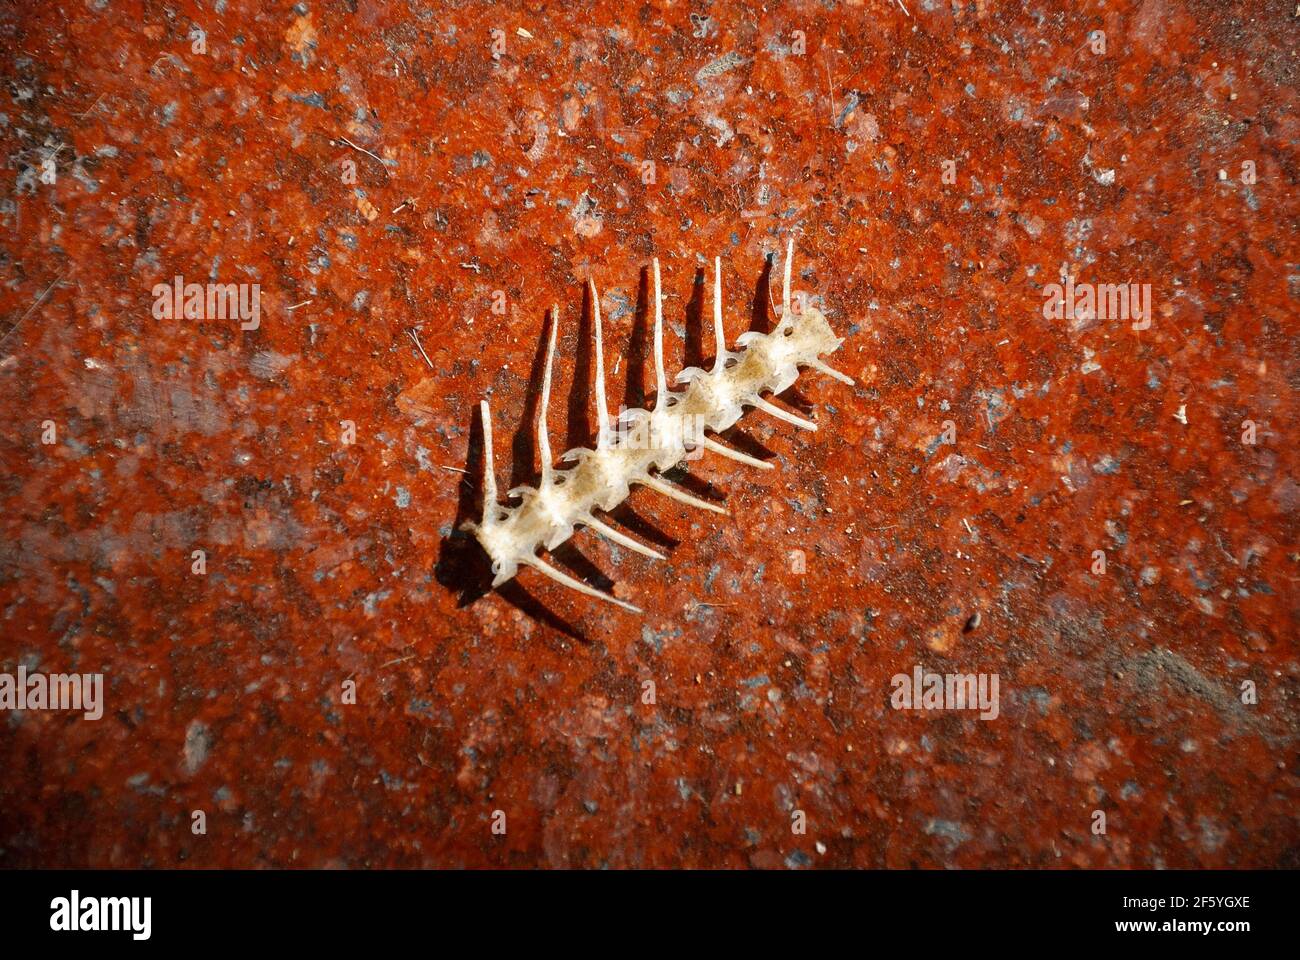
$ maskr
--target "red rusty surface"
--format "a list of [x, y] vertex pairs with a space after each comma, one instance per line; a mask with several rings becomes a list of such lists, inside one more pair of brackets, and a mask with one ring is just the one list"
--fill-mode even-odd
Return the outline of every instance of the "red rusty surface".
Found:
[[[1295, 22], [1290, 4], [1140, 0], [1074, 7], [915, 0], [781, 6], [525, 4], [177, 2], [5, 4], [0, 140], [6, 160], [1, 330], [0, 671], [103, 672], [104, 717], [30, 710], [0, 716], [0, 865], [209, 866], [1241, 867], [1299, 863], [1296, 770], [1297, 252]], [[649, 390], [645, 268], [662, 261], [670, 368], [713, 355], [701, 270], [722, 255], [729, 335], [772, 322], [764, 259], [796, 237], [796, 287], [822, 298], [856, 388], [806, 373], [794, 391], [822, 428], [805, 434], [751, 411], [738, 431], [780, 467], [768, 473], [706, 456], [682, 482], [724, 494], [732, 517], [699, 513], [639, 490], [618, 519], [671, 554], [658, 563], [579, 534], [554, 561], [648, 610], [638, 618], [525, 573], [510, 588], [486, 593], [482, 555], [456, 527], [477, 509], [479, 398], [492, 398], [499, 483], [531, 482], [538, 466], [531, 435], [546, 307], [563, 312], [552, 426], [559, 449], [589, 440], [594, 424], [586, 278], [600, 284], [614, 404]], [[998, 674], [1000, 715], [892, 709], [891, 678], [914, 669]], [[1043, 289], [1065, 266], [1078, 283], [1150, 283], [1154, 323], [1045, 318]], [[155, 283], [260, 283], [261, 321], [154, 318]]]

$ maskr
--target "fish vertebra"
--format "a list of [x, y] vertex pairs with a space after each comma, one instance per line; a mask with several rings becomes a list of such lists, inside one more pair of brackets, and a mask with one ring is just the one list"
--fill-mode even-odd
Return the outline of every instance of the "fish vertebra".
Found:
[[485, 450], [482, 520], [461, 525], [473, 533], [491, 559], [495, 588], [516, 575], [522, 563], [563, 585], [640, 614], [641, 609], [557, 570], [536, 556], [538, 549], [554, 550], [583, 525], [624, 547], [660, 560], [665, 557], [600, 521], [593, 511], [610, 511], [628, 497], [631, 485], [639, 484], [685, 504], [727, 515], [725, 507], [689, 495], [650, 472], [665, 473], [700, 447], [749, 465], [771, 470], [772, 465], [732, 449], [688, 426], [696, 423], [718, 433], [738, 422], [746, 405], [805, 429], [817, 430], [817, 424], [767, 402], [761, 393], [780, 394], [795, 382], [803, 365], [852, 385], [852, 378], [826, 365], [820, 358], [841, 346], [821, 311], [806, 305], [796, 314], [791, 311], [791, 272], [794, 240], [789, 240], [785, 259], [782, 319], [770, 333], [746, 332], [737, 339], [737, 351], [726, 350], [722, 319], [720, 258], [715, 258], [714, 329], [717, 356], [710, 371], [688, 366], [675, 380], [688, 388], [679, 394], [668, 391], [664, 365], [659, 260], [653, 260], [655, 322], [654, 353], [657, 392], [653, 409], [633, 409], [623, 414], [619, 425], [632, 425], [633, 432], [612, 430], [606, 404], [600, 303], [594, 282], [589, 280], [594, 314], [598, 432], [595, 449], [579, 448], [566, 452], [560, 459], [577, 463], [572, 470], [556, 471], [553, 466], [547, 421], [559, 309], [553, 306], [536, 437], [542, 465], [539, 485], [513, 488], [508, 495], [522, 498], [516, 507], [497, 503], [490, 410], [487, 400], [480, 401]]

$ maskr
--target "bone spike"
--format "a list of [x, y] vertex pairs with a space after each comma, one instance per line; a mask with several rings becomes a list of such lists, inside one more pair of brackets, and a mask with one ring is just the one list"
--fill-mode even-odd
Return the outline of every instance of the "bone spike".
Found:
[[793, 237], [789, 237], [787, 245], [787, 251], [784, 268], [783, 291], [783, 304], [782, 325], [791, 323], [791, 280], [793, 245]]
[[567, 575], [536, 557], [530, 556], [521, 559], [521, 562], [533, 567], [545, 576], [565, 586], [575, 590], [585, 595], [605, 600], [618, 606], [630, 612], [639, 614], [643, 612], [640, 608], [594, 588], [585, 583]]
[[656, 378], [656, 409], [664, 408], [668, 397], [663, 348], [663, 327], [660, 270], [658, 258], [653, 259], [655, 314], [654, 339], [654, 354]]
[[716, 357], [714, 367], [715, 372], [723, 368], [726, 350], [726, 344], [723, 323], [722, 292], [720, 261], [720, 257], [715, 257], [714, 312], [714, 324]]
[[819, 360], [813, 360], [807, 365], [812, 368], [850, 386], [855, 385], [854, 379]]
[[604, 450], [608, 447], [609, 421], [604, 380], [602, 325], [599, 298], [594, 280], [589, 279], [590, 289], [593, 307], [596, 362], [596, 397], [598, 426], [597, 449]]
[[754, 402], [755, 408], [786, 422], [807, 430], [814, 431], [818, 429], [816, 423], [788, 412], [758, 397]]
[[590, 515], [581, 521], [601, 535], [614, 542], [635, 552], [651, 558], [662, 560], [667, 559], [664, 555], [642, 544]]
[[775, 469], [773, 464], [750, 456], [726, 446], [706, 436], [703, 443], [705, 449], [741, 463], [763, 469]]
[[681, 503], [727, 516], [729, 512], [724, 508], [712, 503], [687, 494], [673, 486], [654, 477], [645, 476], [634, 481]]
[[552, 459], [547, 422], [552, 376], [552, 369], [559, 318], [558, 305], [553, 305], [546, 362], [543, 379], [541, 402], [537, 433], [539, 452], [541, 460], [541, 487], [546, 487], [550, 483], [552, 472]]
[[486, 526], [492, 522], [497, 505], [497, 488], [494, 470], [494, 460], [491, 415], [488, 401], [484, 399], [480, 404], [484, 446], [484, 466], [482, 523]]

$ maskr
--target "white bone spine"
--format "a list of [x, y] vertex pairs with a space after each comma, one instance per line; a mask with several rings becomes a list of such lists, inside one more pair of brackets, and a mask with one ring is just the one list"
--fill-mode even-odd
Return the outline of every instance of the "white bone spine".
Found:
[[818, 425], [765, 401], [762, 392], [781, 393], [797, 379], [799, 366], [810, 367], [851, 385], [854, 380], [825, 364], [820, 357], [841, 345], [820, 312], [806, 305], [796, 317], [791, 310], [791, 274], [793, 242], [788, 241], [783, 276], [782, 319], [770, 334], [749, 332], [738, 338], [739, 351], [727, 351], [722, 319], [720, 258], [715, 258], [714, 329], [717, 357], [710, 372], [688, 367], [675, 380], [688, 385], [684, 392], [669, 392], [663, 358], [662, 305], [658, 259], [653, 262], [655, 327], [654, 354], [657, 393], [653, 410], [628, 410], [620, 422], [633, 430], [616, 434], [611, 428], [606, 403], [600, 305], [594, 281], [589, 281], [593, 306], [598, 432], [595, 450], [581, 448], [564, 453], [562, 461], [577, 461], [573, 470], [555, 471], [552, 461], [547, 420], [559, 316], [558, 306], [552, 310], [537, 436], [542, 465], [539, 487], [522, 486], [509, 492], [523, 501], [513, 508], [497, 503], [490, 408], [486, 400], [480, 402], [485, 448], [482, 521], [467, 524], [492, 560], [495, 587], [515, 576], [522, 563], [563, 585], [638, 613], [640, 609], [556, 570], [536, 556], [539, 549], [554, 550], [582, 525], [629, 549], [663, 560], [662, 555], [613, 529], [595, 516], [594, 510], [611, 510], [628, 497], [630, 486], [637, 483], [684, 503], [726, 515], [719, 505], [692, 497], [650, 472], [671, 470], [697, 445], [743, 463], [771, 470], [772, 465], [733, 450], [690, 428], [697, 423], [718, 433], [734, 425], [747, 405], [805, 429], [816, 430]]

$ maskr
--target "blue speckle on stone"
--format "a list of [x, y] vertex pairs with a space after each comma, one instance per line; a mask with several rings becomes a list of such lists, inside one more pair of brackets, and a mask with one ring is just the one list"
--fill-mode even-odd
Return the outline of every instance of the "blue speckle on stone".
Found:
[[313, 92], [308, 94], [290, 94], [289, 99], [302, 104], [324, 110], [326, 110], [327, 106], [325, 101], [321, 94]]
[[647, 625], [643, 625], [641, 640], [655, 650], [655, 654], [663, 654], [663, 641], [681, 635], [682, 631], [678, 629], [667, 631], [656, 631]]
[[927, 835], [939, 836], [949, 841], [953, 846], [958, 845], [970, 839], [970, 835], [965, 829], [961, 823], [942, 819], [930, 819], [925, 824], [924, 831]]

